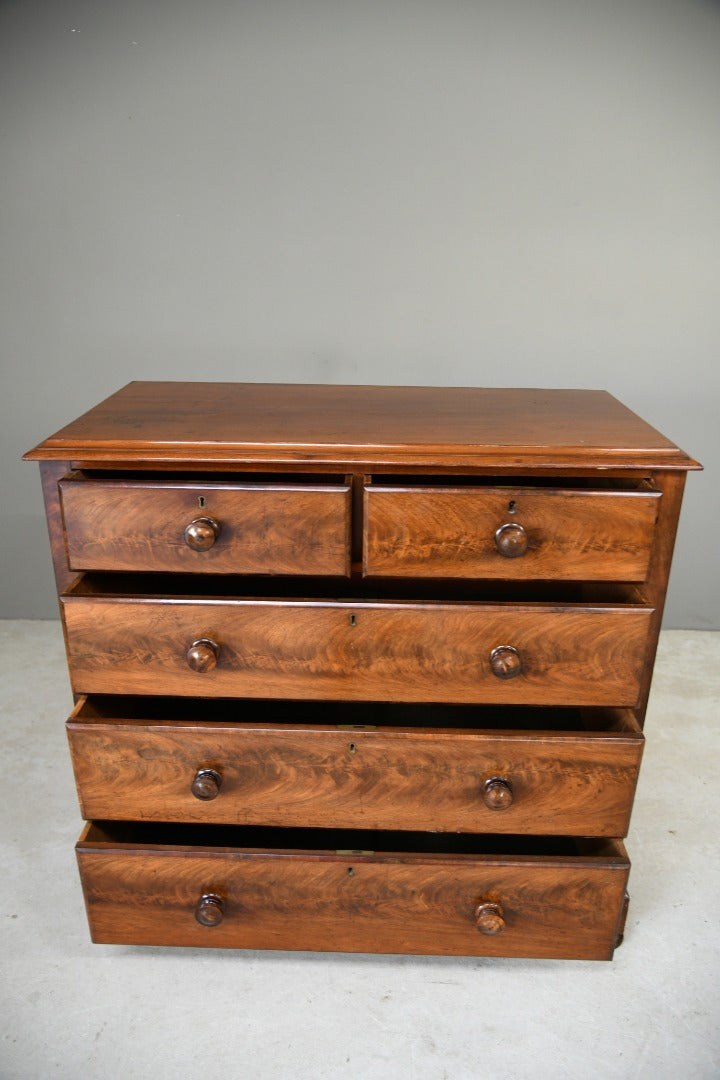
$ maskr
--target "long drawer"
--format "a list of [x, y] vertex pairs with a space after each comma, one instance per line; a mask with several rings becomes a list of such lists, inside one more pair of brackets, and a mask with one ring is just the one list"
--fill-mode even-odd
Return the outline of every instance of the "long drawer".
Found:
[[573, 835], [620, 837], [626, 835], [643, 745], [643, 735], [629, 710], [527, 709], [506, 710], [439, 706], [352, 706], [313, 702], [202, 701], [194, 699], [90, 698], [81, 699], [66, 724], [83, 818], [291, 826]]
[[73, 687], [76, 693], [176, 694], [211, 697], [260, 697], [502, 704], [635, 706], [639, 699], [644, 658], [651, 630], [653, 608], [638, 604], [595, 604], [444, 602], [368, 602], [280, 599], [237, 599], [92, 596], [70, 593], [61, 597]]
[[370, 952], [609, 959], [621, 936], [629, 863], [621, 842], [545, 838], [435, 837], [431, 835], [159, 825], [89, 823], [76, 847], [93, 941], [104, 943]]
[[59, 482], [69, 568], [76, 571], [91, 570], [244, 574], [348, 575], [350, 563], [350, 486], [339, 477], [333, 482], [224, 481], [178, 481], [151, 479], [91, 479], [80, 473], [70, 475]]
[[545, 579], [562, 580], [641, 581], [646, 578], [661, 493], [648, 490], [589, 490], [545, 487], [499, 486], [491, 487], [411, 486], [379, 484], [366, 486], [363, 565], [365, 575], [428, 578], [490, 578], [516, 580]]

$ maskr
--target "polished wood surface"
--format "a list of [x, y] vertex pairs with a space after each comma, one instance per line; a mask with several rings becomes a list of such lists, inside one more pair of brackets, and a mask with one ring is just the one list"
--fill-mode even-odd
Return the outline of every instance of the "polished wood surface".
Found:
[[80, 476], [60, 482], [69, 565], [76, 570], [102, 570], [246, 574], [347, 575], [350, 567], [350, 488], [339, 479], [337, 484], [316, 485], [204, 483], [96, 480]]
[[[76, 846], [93, 941], [135, 944], [335, 951], [607, 959], [612, 956], [624, 901], [629, 863], [620, 842], [598, 854], [543, 856], [416, 853], [399, 848], [396, 853], [231, 849], [216, 850], [196, 844], [176, 850], [172, 845], [148, 846], [96, 839], [92, 828]], [[211, 907], [213, 913], [203, 926], [197, 915]]]
[[216, 894], [213, 893], [209, 894], [204, 894], [200, 899], [195, 911], [195, 917], [198, 923], [203, 926], [209, 927], [218, 926], [224, 917], [225, 909], [225, 903], [222, 897]]
[[[196, 721], [112, 717], [105, 720], [83, 701], [66, 725], [83, 817], [88, 818], [326, 827], [608, 836], [626, 835], [643, 747], [640, 730], [628, 714], [614, 718], [615, 730], [571, 731], [385, 726], [369, 729], [326, 724], [252, 722], [253, 702], [237, 702], [237, 722], [214, 720], [211, 701]], [[199, 802], [195, 788], [199, 771], [214, 773], [212, 793]], [[337, 710], [337, 721], [351, 720], [340, 705]], [[508, 721], [498, 709], [496, 725]], [[288, 705], [285, 712], [292, 719], [294, 706]]]
[[481, 903], [476, 910], [475, 915], [476, 924], [481, 933], [491, 936], [501, 932], [505, 929], [505, 922], [503, 908], [501, 904], [497, 902], [486, 902]]
[[[497, 553], [506, 558], [518, 558], [526, 554], [529, 544], [529, 539], [527, 531], [524, 526], [518, 523], [507, 521], [496, 529], [493, 537]], [[512, 500], [509, 505], [513, 508], [508, 512], [515, 513], [515, 504]]]
[[201, 638], [192, 643], [186, 654], [186, 662], [191, 671], [202, 673], [213, 670], [217, 665], [220, 652], [220, 645], [208, 638]]
[[[503, 812], [509, 809], [514, 801], [514, 795], [513, 782], [505, 777], [492, 776], [485, 781], [482, 788], [482, 795], [483, 801], [488, 809], [498, 812]], [[613, 830], [607, 835], [620, 835], [617, 830]], [[571, 834], [578, 830], [570, 828], [566, 830]], [[533, 829], [527, 829], [529, 833]]]
[[[73, 688], [76, 693], [156, 693], [193, 695], [357, 700], [479, 702], [514, 704], [637, 706], [652, 609], [640, 606], [611, 606], [445, 603], [339, 603], [320, 601], [242, 600], [233, 601], [101, 599], [70, 595], [61, 598]], [[188, 667], [187, 651], [200, 638], [218, 645], [217, 666], [201, 673]], [[522, 666], [514, 678], [498, 678], [490, 657], [498, 646], [516, 650]]]
[[[217, 769], [199, 768], [196, 773], [190, 788], [192, 795], [197, 799], [203, 801], [211, 801], [219, 795], [222, 784], [222, 775]], [[149, 746], [152, 753], [152, 739], [142, 745], [139, 749], [140, 754], [146, 751]], [[142, 816], [137, 812], [126, 815], [130, 817]], [[87, 817], [104, 816], [91, 814]], [[148, 816], [145, 808], [143, 816]], [[117, 816], [116, 812], [109, 816]], [[148, 805], [146, 800], [144, 806]]]
[[183, 532], [183, 538], [186, 544], [191, 550], [200, 552], [208, 550], [215, 545], [220, 531], [220, 524], [214, 519], [203, 516], [192, 520], [185, 528]]
[[605, 391], [565, 390], [151, 382], [132, 382], [27, 453], [30, 459], [54, 458], [148, 463], [185, 461], [204, 462], [350, 462], [433, 465], [585, 467], [646, 467], [653, 460], [658, 468], [693, 468], [697, 463]]
[[515, 646], [507, 645], [499, 645], [492, 649], [489, 656], [490, 671], [497, 678], [505, 680], [518, 677], [523, 673], [523, 659], [519, 651]]
[[56, 585], [58, 593], [65, 591], [78, 576], [68, 567], [63, 517], [59, 494], [58, 481], [68, 470], [68, 463], [61, 461], [40, 461], [41, 480], [48, 532]]
[[641, 698], [636, 714], [641, 724], [644, 724], [665, 603], [675, 541], [686, 479], [685, 472], [653, 473], [652, 483], [663, 493], [660, 507], [646, 589], [647, 596], [652, 598], [654, 612], [650, 634], [646, 649], [642, 679]]
[[364, 572], [369, 575], [478, 578], [631, 581], [642, 581], [647, 575], [660, 493], [647, 491], [625, 492], [539, 489], [507, 486], [502, 488], [386, 487], [378, 485], [365, 488]]
[[40, 462], [75, 705], [67, 728], [82, 813], [91, 821], [77, 849], [93, 940], [132, 944], [608, 959], [623, 937], [629, 864], [624, 849], [643, 745], [642, 730], [686, 471], [701, 466], [608, 394], [595, 391], [136, 382], [128, 385], [25, 455]]

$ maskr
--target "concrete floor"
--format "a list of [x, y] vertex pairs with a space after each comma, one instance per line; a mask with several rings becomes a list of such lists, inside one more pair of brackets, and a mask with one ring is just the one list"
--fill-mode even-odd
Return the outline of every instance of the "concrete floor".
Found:
[[194, 1078], [386, 1078], [390, 1080], [464, 1080], [468, 1078], [717, 1078], [720, 1074], [720, 950], [718, 846], [720, 634], [674, 631], [663, 634], [647, 726], [648, 739], [628, 848], [632, 860], [631, 905], [624, 943], [611, 963], [296, 954], [92, 946], [88, 937], [72, 847], [81, 827], [63, 728], [70, 701], [60, 623], [0, 622], [3, 789], [0, 986], [0, 1078], [23, 1078]]

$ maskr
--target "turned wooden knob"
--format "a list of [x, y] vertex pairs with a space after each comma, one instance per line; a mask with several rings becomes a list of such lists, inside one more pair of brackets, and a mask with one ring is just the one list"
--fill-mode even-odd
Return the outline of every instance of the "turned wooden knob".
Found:
[[501, 777], [492, 777], [485, 781], [482, 791], [482, 798], [487, 808], [494, 811], [502, 811], [507, 809], [512, 805], [514, 796], [511, 783], [507, 780]]
[[191, 791], [194, 797], [203, 801], [209, 801], [217, 797], [220, 791], [222, 780], [221, 774], [213, 769], [199, 769], [194, 778], [191, 787]]
[[505, 927], [505, 923], [501, 904], [497, 902], [486, 901], [479, 904], [475, 912], [476, 926], [481, 933], [491, 936], [499, 933], [503, 931]]
[[184, 538], [187, 545], [194, 551], [206, 551], [213, 546], [219, 533], [219, 523], [208, 517], [198, 517], [188, 524], [184, 531]]
[[510, 679], [515, 677], [521, 673], [522, 669], [522, 661], [519, 652], [514, 646], [508, 645], [500, 645], [493, 649], [490, 655], [490, 666], [493, 674], [500, 679]]
[[193, 642], [187, 652], [186, 657], [188, 665], [192, 670], [202, 673], [212, 670], [217, 664], [220, 648], [213, 640], [202, 638]]
[[222, 898], [218, 894], [209, 893], [203, 895], [198, 902], [195, 911], [195, 918], [201, 925], [209, 927], [217, 926], [223, 920], [225, 904]]
[[517, 523], [505, 523], [495, 531], [495, 544], [500, 555], [507, 558], [516, 558], [524, 555], [528, 547], [528, 539], [527, 534], [523, 526]]

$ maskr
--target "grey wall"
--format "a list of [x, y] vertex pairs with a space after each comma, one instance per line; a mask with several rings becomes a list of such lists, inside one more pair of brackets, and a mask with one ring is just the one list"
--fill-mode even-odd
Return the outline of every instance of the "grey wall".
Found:
[[720, 7], [700, 0], [504, 0], [354, 0], [10, 2], [0, 3], [0, 119], [2, 254], [2, 615], [56, 616], [36, 467], [18, 462], [21, 452], [132, 378], [606, 387], [705, 463], [707, 472], [690, 476], [666, 623], [686, 627], [717, 627], [719, 578], [716, 571], [720, 240]]

